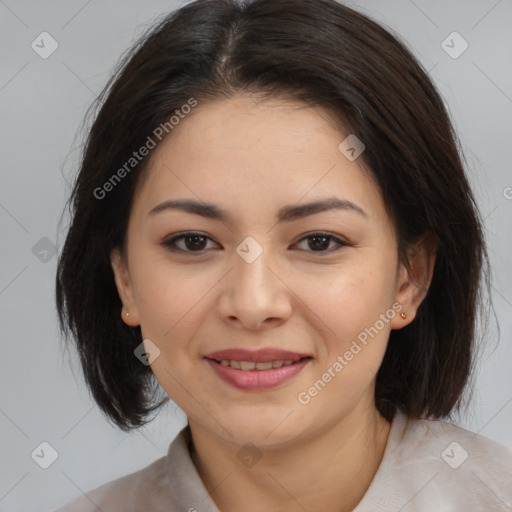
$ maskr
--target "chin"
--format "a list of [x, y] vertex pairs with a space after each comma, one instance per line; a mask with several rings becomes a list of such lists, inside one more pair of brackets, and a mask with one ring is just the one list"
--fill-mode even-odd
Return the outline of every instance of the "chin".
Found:
[[294, 415], [292, 407], [276, 407], [275, 410], [269, 410], [269, 405], [263, 405], [259, 408], [254, 406], [247, 408], [237, 406], [236, 410], [225, 410], [223, 416], [219, 419], [219, 423], [226, 428], [227, 432], [216, 423], [210, 422], [209, 427], [220, 437], [225, 440], [242, 446], [248, 443], [252, 443], [258, 447], [276, 448], [283, 445], [302, 433], [305, 423], [292, 420]]

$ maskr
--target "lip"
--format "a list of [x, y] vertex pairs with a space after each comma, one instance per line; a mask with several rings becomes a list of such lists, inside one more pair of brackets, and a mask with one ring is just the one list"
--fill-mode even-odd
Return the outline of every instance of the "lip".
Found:
[[[220, 379], [224, 382], [238, 389], [249, 391], [259, 391], [271, 389], [280, 386], [295, 376], [313, 359], [311, 355], [298, 353], [277, 349], [272, 349], [268, 348], [255, 351], [250, 351], [243, 349], [231, 349], [214, 352], [209, 354], [204, 357], [207, 362]], [[267, 362], [279, 360], [291, 360], [295, 362], [291, 365], [267, 370], [254, 370], [248, 371], [232, 368], [228, 366], [222, 366], [219, 361], [224, 359], [229, 360], [263, 362]]]
[[244, 349], [229, 349], [213, 352], [205, 355], [204, 357], [218, 361], [225, 360], [247, 361], [260, 362], [267, 362], [281, 360], [285, 361], [286, 360], [298, 361], [303, 358], [308, 357], [313, 357], [309, 354], [292, 352], [280, 349], [270, 348], [264, 348], [256, 351], [251, 351]]

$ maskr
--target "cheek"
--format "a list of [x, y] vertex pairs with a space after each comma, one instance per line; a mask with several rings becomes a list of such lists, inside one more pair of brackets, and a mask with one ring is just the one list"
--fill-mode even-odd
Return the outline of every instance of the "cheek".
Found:
[[153, 336], [163, 342], [173, 339], [178, 340], [182, 338], [178, 333], [186, 331], [188, 326], [194, 325], [194, 319], [204, 307], [209, 298], [208, 292], [212, 291], [222, 276], [207, 270], [202, 271], [197, 267], [189, 266], [183, 269], [171, 264], [164, 257], [147, 261], [135, 268], [135, 281], [137, 285], [134, 289], [142, 330], [145, 336], [149, 337]]
[[394, 301], [393, 275], [387, 265], [375, 260], [365, 268], [358, 267], [335, 274], [336, 278], [325, 284], [322, 293], [317, 293], [312, 296], [310, 306], [322, 321], [315, 320], [317, 325], [324, 325], [326, 353], [318, 369], [320, 376], [329, 370], [337, 376], [333, 380], [332, 388], [343, 394], [357, 394], [360, 387], [368, 384], [374, 377], [380, 366], [386, 350], [390, 329], [390, 321], [396, 315], [392, 305]]
[[295, 280], [294, 290], [301, 299], [318, 318], [323, 322], [327, 335], [342, 340], [346, 340], [347, 336], [356, 336], [361, 330], [374, 324], [380, 314], [384, 314], [392, 306], [394, 295], [394, 289], [392, 275], [388, 268], [379, 268], [379, 262], [363, 266], [356, 264], [342, 268], [334, 269], [318, 281], [309, 277]]

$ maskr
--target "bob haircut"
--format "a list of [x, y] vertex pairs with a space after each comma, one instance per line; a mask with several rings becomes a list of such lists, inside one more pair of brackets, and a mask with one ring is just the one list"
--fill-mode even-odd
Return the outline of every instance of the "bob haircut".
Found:
[[110, 257], [112, 250], [119, 247], [125, 256], [127, 226], [135, 192], [143, 183], [150, 157], [145, 158], [104, 196], [105, 184], [162, 125], [193, 98], [200, 103], [244, 93], [260, 95], [264, 99], [296, 100], [307, 106], [326, 108], [345, 130], [361, 139], [366, 147], [359, 160], [378, 185], [397, 235], [399, 259], [408, 267], [406, 248], [428, 233], [438, 245], [432, 282], [413, 322], [401, 329], [391, 331], [387, 349], [376, 378], [375, 403], [381, 415], [390, 422], [398, 409], [411, 417], [445, 418], [460, 408], [474, 365], [478, 314], [483, 283], [491, 288], [482, 222], [461, 161], [458, 139], [442, 100], [428, 74], [397, 36], [362, 14], [333, 0], [196, 0], [162, 18], [125, 54], [95, 104], [94, 118], [83, 151], [80, 169], [67, 205], [73, 218], [58, 262], [55, 297], [60, 328], [67, 338], [72, 333], [86, 382], [102, 412], [124, 432], [151, 422], [145, 418], [169, 400], [167, 396], [157, 403], [158, 385], [150, 368], [133, 355], [142, 338], [141, 328], [127, 326], [121, 319], [122, 304], [116, 288]]

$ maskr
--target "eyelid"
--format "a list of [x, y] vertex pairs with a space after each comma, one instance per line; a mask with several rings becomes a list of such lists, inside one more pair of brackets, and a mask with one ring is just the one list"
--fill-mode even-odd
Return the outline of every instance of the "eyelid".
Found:
[[160, 244], [166, 249], [172, 252], [176, 253], [192, 255], [201, 255], [206, 253], [206, 249], [195, 251], [185, 250], [175, 247], [176, 242], [187, 237], [194, 236], [194, 235], [199, 236], [205, 238], [210, 241], [214, 241], [211, 237], [201, 232], [191, 231], [187, 231], [180, 233], [176, 234], [165, 240]]
[[[293, 245], [295, 245], [314, 236], [323, 236], [337, 243], [339, 247], [349, 246], [353, 245], [342, 237], [338, 236], [326, 231], [313, 231], [300, 236], [302, 237]], [[304, 251], [306, 252], [322, 254], [328, 254], [332, 252], [337, 252], [332, 250], [326, 251]]]
[[[187, 231], [174, 235], [170, 238], [163, 241], [161, 244], [164, 248], [172, 252], [199, 256], [204, 254], [208, 251], [204, 249], [197, 251], [184, 250], [174, 247], [177, 241], [187, 237], [197, 235], [213, 242], [213, 238], [201, 232], [193, 231]], [[324, 251], [310, 251], [304, 250], [303, 252], [321, 255], [325, 255], [337, 252], [343, 247], [349, 247], [354, 245], [338, 236], [326, 231], [317, 231], [319, 230], [306, 233], [296, 242], [292, 245], [294, 246], [303, 241], [314, 236], [324, 236], [337, 244], [337, 248]]]

